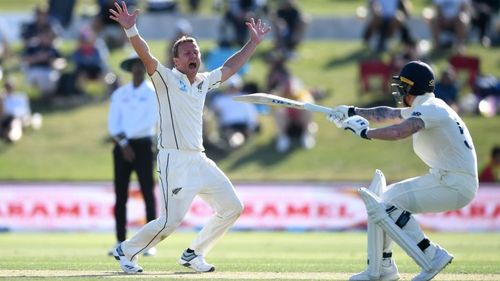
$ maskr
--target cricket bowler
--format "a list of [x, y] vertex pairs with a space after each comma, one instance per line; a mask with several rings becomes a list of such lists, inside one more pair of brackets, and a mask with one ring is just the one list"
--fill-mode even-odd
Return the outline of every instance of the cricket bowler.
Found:
[[[234, 74], [246, 63], [270, 29], [261, 21], [252, 19], [246, 23], [251, 37], [247, 43], [220, 67], [210, 72], [198, 73], [201, 63], [201, 55], [199, 47], [195, 39], [190, 37], [182, 37], [175, 42], [172, 49], [174, 68], [169, 69], [162, 65], [151, 53], [146, 41], [140, 36], [136, 26], [136, 19], [140, 10], [129, 13], [126, 5], [123, 1], [121, 5], [115, 2], [115, 9], [110, 9], [110, 17], [123, 27], [129, 40], [145, 67], [154, 85], [159, 107], [160, 125], [158, 139], [158, 150], [157, 163], [160, 187], [160, 216], [143, 227], [131, 238], [123, 242], [114, 249], [114, 254], [124, 272], [129, 273], [143, 272], [143, 268], [138, 263], [138, 255], [154, 246], [167, 237], [176, 229], [189, 209], [194, 198], [197, 194], [210, 205], [215, 213], [180, 257], [179, 263], [198, 272], [210, 272], [215, 270], [215, 266], [205, 262], [205, 256], [214, 245], [234, 223], [243, 211], [243, 205], [238, 197], [232, 184], [223, 172], [205, 155], [202, 140], [202, 114], [207, 92], [217, 87]], [[162, 23], [158, 22], [158, 28], [170, 28]]]

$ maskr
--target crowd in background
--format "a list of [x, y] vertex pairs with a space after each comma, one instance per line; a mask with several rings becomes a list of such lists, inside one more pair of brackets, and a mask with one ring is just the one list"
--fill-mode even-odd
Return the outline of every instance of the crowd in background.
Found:
[[[311, 150], [315, 145], [316, 124], [309, 112], [289, 109], [267, 109], [232, 103], [231, 96], [255, 92], [266, 92], [302, 101], [313, 102], [323, 97], [324, 93], [303, 83], [290, 69], [289, 63], [299, 55], [298, 50], [306, 34], [310, 19], [294, 0], [212, 0], [212, 7], [221, 18], [216, 46], [203, 58], [205, 69], [210, 70], [219, 65], [247, 41], [248, 36], [245, 21], [252, 17], [262, 18], [271, 23], [273, 30], [272, 48], [266, 57], [268, 67], [265, 85], [259, 85], [247, 78], [249, 65], [245, 67], [219, 91], [207, 100], [209, 111], [205, 115], [213, 120], [215, 132], [207, 132], [205, 141], [228, 151], [238, 148], [254, 135], [259, 133], [260, 124], [259, 117], [264, 113], [273, 115], [276, 130], [275, 149], [279, 152], [286, 152], [296, 145]], [[61, 48], [61, 33], [72, 24], [77, 0], [56, 1], [48, 0], [46, 6], [37, 6], [33, 11], [32, 20], [23, 24], [21, 30], [22, 46], [20, 52], [14, 52], [0, 29], [0, 77], [3, 83], [1, 114], [3, 138], [12, 141], [12, 128], [25, 128], [35, 124], [41, 125], [41, 118], [39, 114], [34, 123], [24, 116], [31, 116], [30, 102], [25, 94], [18, 91], [8, 72], [1, 69], [2, 62], [14, 56], [19, 56], [19, 67], [27, 84], [34, 88], [41, 104], [49, 107], [59, 100], [66, 101], [76, 97], [79, 102], [86, 97], [86, 88], [89, 82], [101, 85], [104, 90], [101, 98], [106, 99], [121, 83], [109, 64], [109, 53], [127, 46], [128, 41], [121, 27], [114, 21], [109, 19], [108, 10], [113, 7], [115, 0], [96, 0], [98, 11], [87, 25], [80, 27], [76, 45], [72, 50], [63, 52]], [[500, 27], [493, 24], [493, 19], [498, 16], [499, 0], [433, 0], [431, 6], [423, 10], [422, 17], [428, 25], [431, 38], [429, 43], [416, 36], [409, 21], [420, 15], [415, 15], [410, 0], [369, 0], [357, 12], [366, 22], [361, 37], [368, 51], [376, 54], [389, 54], [390, 61], [382, 61], [386, 68], [387, 75], [397, 74], [405, 63], [412, 60], [426, 60], [431, 51], [446, 52], [451, 56], [464, 56], [468, 41], [476, 40], [486, 48], [500, 46]], [[443, 69], [435, 69], [437, 75], [436, 94], [460, 112], [479, 111], [488, 116], [495, 115], [500, 99], [500, 79], [492, 74], [478, 72], [473, 80], [468, 85], [460, 81], [459, 71], [451, 63]], [[148, 13], [175, 13], [179, 15], [173, 38], [165, 38], [166, 65], [172, 67], [170, 51], [173, 42], [182, 36], [192, 35], [193, 28], [188, 20], [184, 19], [179, 11], [180, 0], [145, 1], [125, 0], [130, 8], [139, 5]], [[200, 7], [200, 0], [189, 0], [189, 13], [196, 14]], [[462, 87], [470, 87], [473, 96], [459, 97]], [[385, 79], [384, 90], [390, 88], [390, 79]], [[13, 104], [22, 109], [12, 110]], [[17, 96], [13, 103], [11, 96]], [[395, 40], [396, 34], [401, 39]]]

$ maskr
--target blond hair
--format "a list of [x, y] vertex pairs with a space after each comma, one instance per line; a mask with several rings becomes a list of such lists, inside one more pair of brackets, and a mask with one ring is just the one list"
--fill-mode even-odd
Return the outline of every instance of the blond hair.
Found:
[[178, 57], [178, 53], [179, 45], [186, 42], [190, 42], [196, 44], [194, 45], [198, 45], [195, 38], [186, 36], [183, 36], [178, 39], [177, 39], [172, 48], [172, 53], [173, 57]]

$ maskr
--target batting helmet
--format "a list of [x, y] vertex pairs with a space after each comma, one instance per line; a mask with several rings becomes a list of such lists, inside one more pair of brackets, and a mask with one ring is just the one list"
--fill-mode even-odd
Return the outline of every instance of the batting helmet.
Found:
[[400, 103], [406, 95], [416, 95], [414, 96], [422, 95], [429, 92], [433, 92], [435, 87], [435, 77], [433, 72], [430, 66], [420, 61], [411, 61], [404, 66], [401, 71], [399, 76], [394, 76], [393, 78], [394, 82], [393, 86], [397, 87], [396, 99]]

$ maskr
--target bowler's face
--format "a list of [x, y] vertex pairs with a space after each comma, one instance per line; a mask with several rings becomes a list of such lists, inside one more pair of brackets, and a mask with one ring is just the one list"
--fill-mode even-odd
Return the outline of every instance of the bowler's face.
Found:
[[195, 43], [191, 42], [183, 42], [178, 47], [178, 56], [174, 58], [174, 62], [175, 66], [179, 71], [183, 73], [190, 78], [195, 77], [198, 72], [201, 62], [201, 56], [199, 48]]

